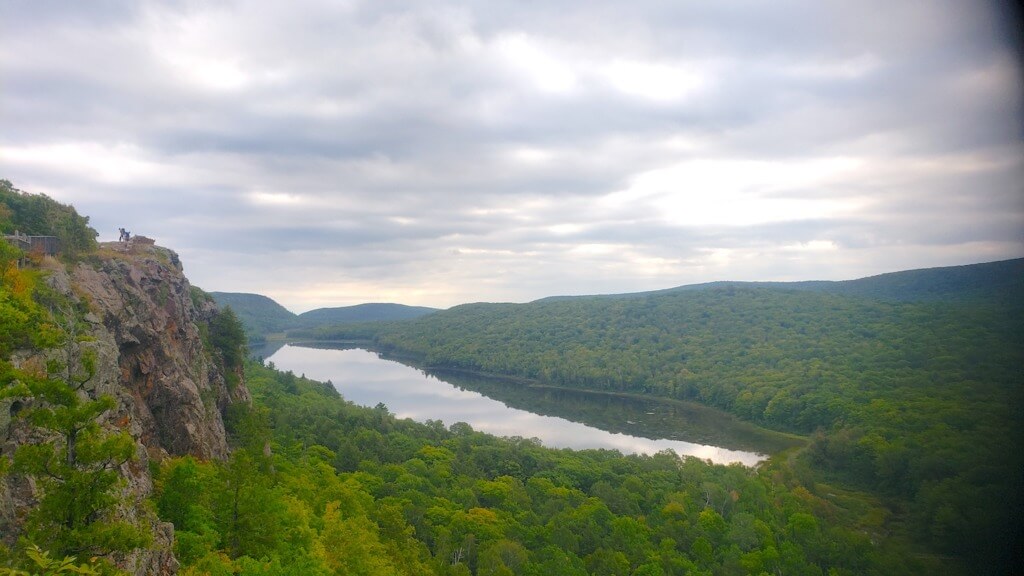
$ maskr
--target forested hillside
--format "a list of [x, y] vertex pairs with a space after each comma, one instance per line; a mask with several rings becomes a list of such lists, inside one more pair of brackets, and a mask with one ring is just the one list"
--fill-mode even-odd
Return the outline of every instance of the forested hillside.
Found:
[[[662, 295], [673, 292], [733, 288], [768, 288], [782, 290], [818, 292], [896, 302], [953, 301], [975, 301], [983, 299], [1006, 299], [1019, 295], [1024, 289], [1024, 258], [979, 264], [901, 271], [852, 280], [836, 281], [752, 282], [724, 281], [687, 285], [657, 291], [604, 295], [597, 298], [632, 298]], [[575, 298], [594, 298], [595, 296], [555, 296], [539, 300], [548, 301]]]
[[439, 311], [435, 308], [386, 303], [366, 303], [352, 306], [316, 309], [298, 315], [296, 327], [306, 328], [334, 324], [359, 322], [406, 320], [421, 317]]
[[278, 333], [294, 327], [297, 316], [270, 298], [262, 295], [245, 293], [209, 292], [220, 307], [231, 307], [242, 323], [250, 337], [257, 337], [269, 333]]
[[[1024, 363], [1024, 299], [1020, 290], [1019, 261], [957, 271], [959, 278], [945, 283], [1003, 297], [979, 300], [956, 292], [944, 299], [920, 298], [924, 302], [895, 302], [817, 292], [734, 285], [616, 298], [603, 297], [558, 299], [525, 304], [477, 304], [460, 306], [416, 321], [379, 326], [373, 336], [376, 347], [415, 355], [428, 365], [464, 368], [526, 377], [569, 387], [632, 392], [699, 401], [775, 429], [812, 434], [814, 440], [806, 455], [822, 478], [832, 477], [886, 497], [918, 539], [939, 552], [964, 556], [978, 562], [1004, 565], [1019, 551], [1022, 483], [1021, 439], [1024, 435], [1024, 395], [1020, 368]], [[858, 294], [893, 293], [891, 287], [899, 284], [904, 295], [922, 291], [919, 282], [902, 283], [883, 276], [880, 285], [860, 284]], [[358, 332], [324, 331], [324, 337], [367, 336], [365, 327]]]
[[[791, 282], [793, 288], [819, 291], [848, 296], [856, 296], [891, 301], [917, 302], [932, 301], [967, 301], [985, 299], [1002, 299], [1019, 297], [1024, 290], [1024, 259], [1011, 260], [978, 264], [896, 272], [854, 280], [837, 282]], [[783, 284], [776, 287], [789, 287]]]

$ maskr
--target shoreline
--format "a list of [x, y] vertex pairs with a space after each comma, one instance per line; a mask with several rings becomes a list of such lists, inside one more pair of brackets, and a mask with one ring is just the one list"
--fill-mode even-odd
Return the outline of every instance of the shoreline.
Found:
[[[382, 348], [370, 340], [354, 339], [340, 340], [310, 340], [278, 341], [279, 343], [309, 348], [337, 348], [342, 347], [363, 349], [378, 355], [382, 359], [397, 362], [425, 372], [446, 373], [478, 378], [498, 383], [505, 383], [540, 392], [545, 391], [646, 402], [679, 408], [690, 413], [696, 418], [710, 418], [725, 419], [731, 429], [759, 440], [751, 443], [772, 446], [775, 450], [765, 451], [769, 458], [796, 448], [801, 449], [807, 446], [809, 438], [795, 433], [769, 429], [741, 418], [724, 410], [693, 401], [627, 392], [578, 388], [548, 384], [533, 378], [488, 372], [477, 369], [423, 363], [422, 356], [398, 350]], [[687, 442], [707, 443], [716, 441], [708, 438], [693, 438]], [[622, 433], [637, 434], [632, 431]]]

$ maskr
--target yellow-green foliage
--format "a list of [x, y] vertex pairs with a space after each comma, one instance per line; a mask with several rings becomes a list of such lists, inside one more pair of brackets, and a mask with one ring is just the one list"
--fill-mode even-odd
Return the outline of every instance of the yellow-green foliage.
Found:
[[34, 545], [27, 548], [25, 554], [35, 566], [29, 571], [0, 567], [0, 576], [53, 576], [78, 574], [83, 575], [97, 576], [103, 573], [95, 563], [78, 563], [74, 557], [70, 556], [59, 559], [51, 558], [49, 553]]

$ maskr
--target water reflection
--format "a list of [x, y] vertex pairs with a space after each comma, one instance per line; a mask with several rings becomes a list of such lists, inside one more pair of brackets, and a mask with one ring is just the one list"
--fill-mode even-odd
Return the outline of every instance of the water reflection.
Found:
[[558, 417], [541, 415], [514, 408], [474, 391], [459, 388], [434, 376], [394, 361], [381, 359], [374, 353], [359, 349], [336, 350], [308, 348], [285, 345], [268, 358], [277, 368], [322, 381], [330, 380], [346, 399], [363, 406], [374, 406], [381, 402], [400, 418], [410, 418], [417, 421], [440, 420], [447, 425], [465, 421], [475, 429], [497, 435], [537, 438], [548, 447], [584, 449], [590, 448], [613, 449], [628, 453], [652, 454], [667, 449], [720, 463], [737, 462], [752, 466], [765, 458], [761, 454], [669, 439], [651, 439], [633, 435], [606, 431]]

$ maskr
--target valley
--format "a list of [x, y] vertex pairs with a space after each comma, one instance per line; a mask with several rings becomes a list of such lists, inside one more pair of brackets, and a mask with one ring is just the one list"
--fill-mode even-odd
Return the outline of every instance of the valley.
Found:
[[1002, 574], [1017, 563], [1021, 530], [1024, 332], [1024, 260], [904, 272], [842, 283], [758, 284], [728, 282], [635, 294], [548, 298], [524, 304], [476, 303], [395, 318], [400, 305], [375, 305], [327, 313], [313, 324], [268, 333], [253, 326], [284, 309], [263, 296], [243, 295], [227, 306], [188, 282], [177, 254], [161, 246], [98, 244], [86, 218], [48, 198], [0, 188], [10, 218], [21, 230], [62, 239], [70, 249], [59, 257], [0, 249], [0, 492], [0, 574], [48, 566], [44, 553], [87, 574], [437, 574], [441, 575], [738, 574]]

